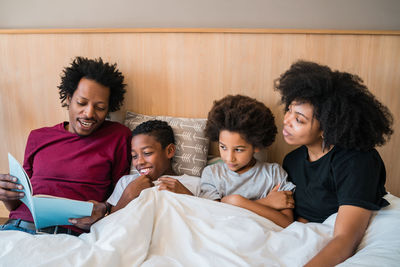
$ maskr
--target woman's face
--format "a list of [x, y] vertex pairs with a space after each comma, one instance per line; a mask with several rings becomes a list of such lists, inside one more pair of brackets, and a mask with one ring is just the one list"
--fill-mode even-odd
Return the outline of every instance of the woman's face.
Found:
[[285, 114], [283, 124], [283, 135], [286, 142], [291, 145], [303, 145], [310, 146], [322, 143], [322, 132], [319, 121], [313, 117], [313, 113], [314, 109], [312, 105], [308, 103], [302, 103], [293, 101], [289, 106]]

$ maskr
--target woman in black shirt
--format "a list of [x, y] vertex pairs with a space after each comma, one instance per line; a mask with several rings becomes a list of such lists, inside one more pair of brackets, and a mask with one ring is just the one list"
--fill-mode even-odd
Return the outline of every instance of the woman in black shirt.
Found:
[[288, 144], [301, 146], [284, 157], [283, 166], [288, 173], [290, 180], [297, 186], [294, 197], [296, 202], [295, 213], [299, 222], [322, 222], [331, 215], [337, 212], [334, 230], [334, 236], [330, 243], [307, 264], [307, 266], [331, 266], [342, 262], [353, 254], [364, 235], [373, 211], [390, 204], [383, 197], [386, 193], [384, 186], [386, 178], [384, 163], [374, 147], [385, 143], [393, 132], [392, 128], [393, 120], [391, 112], [371, 94], [358, 76], [343, 72], [333, 71], [328, 67], [311, 62], [298, 61], [276, 81], [275, 87], [281, 94], [286, 110], [283, 126], [283, 137]]

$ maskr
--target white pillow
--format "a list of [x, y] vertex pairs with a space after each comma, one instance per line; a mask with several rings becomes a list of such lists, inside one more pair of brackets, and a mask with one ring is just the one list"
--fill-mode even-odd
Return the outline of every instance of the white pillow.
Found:
[[[172, 166], [175, 172], [179, 175], [185, 174], [193, 176], [200, 176], [202, 170], [205, 166], [207, 162], [207, 157], [209, 145], [209, 140], [205, 135], [204, 131], [207, 119], [184, 118], [165, 116], [152, 116], [140, 114], [128, 111], [126, 115], [124, 124], [132, 130], [141, 123], [146, 121], [155, 119], [165, 121], [170, 125], [174, 132], [176, 144], [176, 152], [174, 157]], [[136, 171], [133, 165], [131, 167], [131, 173]]]

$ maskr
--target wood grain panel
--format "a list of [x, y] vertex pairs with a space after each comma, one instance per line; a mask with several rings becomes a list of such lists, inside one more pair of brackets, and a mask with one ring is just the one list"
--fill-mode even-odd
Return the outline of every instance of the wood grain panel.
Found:
[[291, 29], [269, 28], [46, 28], [48, 29], [41, 28], [39, 29], [32, 28], [28, 29], [0, 29], [0, 34], [51, 34], [70, 33], [74, 34], [79, 33], [237, 33], [246, 34], [250, 33], [269, 34], [273, 33], [294, 34], [337, 34], [344, 35], [342, 34], [357, 35], [399, 35], [400, 31], [396, 30], [348, 30], [326, 29]]
[[57, 88], [62, 68], [68, 65], [75, 56], [100, 57], [107, 61], [117, 62], [121, 71], [125, 74], [128, 92], [123, 110], [112, 116], [121, 119], [126, 110], [152, 115], [165, 115], [185, 117], [206, 117], [213, 101], [229, 94], [245, 94], [263, 101], [274, 112], [279, 131], [276, 141], [268, 151], [270, 161], [281, 163], [285, 154], [294, 148], [284, 143], [281, 133], [283, 114], [278, 95], [273, 89], [273, 81], [297, 59], [313, 60], [331, 67], [360, 75], [373, 93], [390, 108], [395, 117], [395, 133], [387, 145], [379, 149], [387, 169], [387, 190], [400, 197], [400, 166], [396, 151], [400, 148], [400, 124], [397, 119], [400, 112], [400, 34], [331, 33], [237, 32], [161, 32], [65, 32], [31, 33], [0, 32], [0, 138], [2, 142], [0, 149], [0, 172], [8, 172], [7, 152], [11, 152], [22, 162], [27, 135], [33, 129], [44, 126], [50, 126], [67, 119], [67, 113], [60, 105]]

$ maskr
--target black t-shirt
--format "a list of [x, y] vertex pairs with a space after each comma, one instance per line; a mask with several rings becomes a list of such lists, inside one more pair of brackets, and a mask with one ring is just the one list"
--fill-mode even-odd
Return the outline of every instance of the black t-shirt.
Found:
[[302, 217], [312, 222], [322, 222], [332, 214], [338, 211], [339, 206], [344, 205], [351, 205], [361, 207], [370, 210], [378, 210], [382, 207], [389, 205], [389, 202], [382, 198], [386, 193], [384, 185], [386, 180], [386, 173], [384, 164], [378, 152], [374, 149], [364, 152], [353, 150], [346, 150], [336, 146], [329, 152], [321, 158], [313, 162], [308, 162], [308, 152], [307, 147], [303, 146], [287, 154], [283, 163], [283, 168], [288, 172], [289, 180], [295, 184], [296, 188], [294, 195], [295, 201], [295, 207], [294, 212], [297, 217]]

